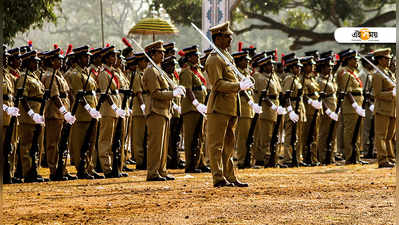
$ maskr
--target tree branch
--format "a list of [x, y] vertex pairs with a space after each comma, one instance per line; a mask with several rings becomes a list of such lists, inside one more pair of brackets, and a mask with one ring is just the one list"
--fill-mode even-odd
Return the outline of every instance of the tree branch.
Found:
[[357, 25], [357, 27], [368, 27], [379, 26], [388, 22], [396, 19], [396, 11], [393, 10], [379, 15], [368, 20], [361, 24]]

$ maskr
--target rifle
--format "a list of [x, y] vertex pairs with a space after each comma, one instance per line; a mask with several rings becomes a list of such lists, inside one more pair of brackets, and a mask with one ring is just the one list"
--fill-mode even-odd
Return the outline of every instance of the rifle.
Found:
[[[12, 182], [10, 174], [10, 169], [9, 156], [13, 151], [14, 146], [12, 144], [12, 137], [14, 132], [14, 128], [16, 124], [17, 118], [13, 116], [10, 120], [9, 126], [7, 128], [5, 133], [5, 137], [3, 145], [3, 155], [4, 159], [3, 176], [3, 183], [5, 184], [9, 184]], [[14, 107], [18, 107], [25, 88], [27, 76], [27, 71], [24, 73], [26, 74], [24, 78], [22, 88], [17, 89], [16, 96], [14, 100]]]
[[[112, 166], [112, 173], [113, 177], [120, 177], [120, 172], [119, 174], [118, 168], [121, 164], [122, 166], [121, 159], [121, 150], [122, 130], [123, 118], [119, 116], [115, 130], [115, 134], [114, 134], [112, 146], [113, 157]], [[124, 93], [124, 96], [122, 101], [121, 110], [125, 110], [127, 103], [128, 100], [131, 94], [131, 90], [133, 86], [134, 75], [135, 75], [133, 72], [132, 74], [129, 86], [129, 90]]]
[[[92, 118], [90, 122], [89, 126], [85, 134], [85, 138], [84, 139], [83, 144], [80, 150], [80, 161], [78, 167], [78, 176], [80, 175], [79, 173], [84, 173], [84, 171], [86, 163], [87, 153], [91, 146], [90, 140], [94, 129], [97, 122], [97, 118]], [[103, 102], [105, 101], [109, 91], [111, 85], [114, 78], [114, 74], [113, 72], [109, 82], [106, 90], [104, 94], [101, 94], [97, 104], [96, 106], [96, 110], [99, 111]]]
[[[63, 176], [64, 169], [66, 165], [64, 165], [64, 160], [66, 159], [68, 150], [69, 142], [68, 143], [70, 133], [72, 126], [71, 124], [64, 122], [63, 127], [61, 133], [61, 138], [59, 143], [58, 144], [58, 160], [55, 178], [57, 179], [55, 180], [61, 180]], [[80, 91], [76, 94], [73, 106], [72, 107], [71, 114], [74, 116], [76, 113], [80, 100], [83, 96], [89, 81], [91, 73], [91, 69], [83, 87], [83, 91]]]
[[[359, 137], [360, 131], [360, 127], [362, 119], [361, 115], [360, 117], [359, 115], [358, 118], [356, 122], [351, 144], [352, 144], [352, 154], [350, 160], [353, 164], [356, 164], [356, 143]], [[364, 100], [362, 103], [362, 108], [364, 109], [368, 103], [369, 102]], [[368, 85], [369, 80], [369, 76], [366, 77], [365, 87], [369, 86]], [[363, 90], [364, 92], [365, 94], [365, 90]]]
[[[259, 117], [259, 114], [256, 113], [251, 121], [251, 123], [246, 143], [247, 150], [245, 160], [245, 166], [250, 166], [250, 157], [251, 159], [250, 151], [254, 141], [253, 139], [253, 135], [255, 130], [257, 121]], [[265, 90], [266, 91], [261, 91], [261, 95], [259, 97], [258, 102], [257, 102], [260, 107], [263, 99], [265, 98], [269, 88], [271, 79], [272, 78], [272, 74], [270, 74], [270, 76], [268, 80], [267, 86]]]
[[[373, 154], [374, 144], [374, 117], [372, 114], [371, 122], [371, 126], [369, 132], [368, 141], [369, 139], [369, 144], [367, 154], [365, 157], [366, 158], [374, 158]], [[368, 108], [371, 104], [371, 100], [372, 102], [371, 95], [372, 87], [370, 84], [370, 88], [367, 90], [366, 91], [367, 87], [366, 85], [363, 91], [364, 100], [366, 103], [366, 104]], [[368, 79], [368, 74], [367, 77]]]
[[[41, 133], [43, 128], [41, 124], [35, 124], [35, 129], [33, 134], [32, 145], [29, 152], [32, 159], [32, 166], [29, 172], [28, 173], [30, 177], [37, 177], [37, 169], [36, 158], [36, 154], [40, 152], [39, 149], [39, 137]], [[42, 98], [40, 107], [39, 112], [39, 116], [43, 116], [44, 111], [45, 107], [45, 103], [47, 99], [50, 96], [52, 87], [54, 80], [55, 74], [57, 70], [54, 69], [53, 72], [50, 82], [50, 84], [49, 89], [45, 90], [45, 92]]]
[[[297, 152], [295, 144], [296, 144], [297, 140], [297, 124], [299, 121], [295, 123], [293, 123], [291, 137], [290, 144], [292, 148], [292, 166], [294, 167], [298, 167], [299, 165], [296, 152]], [[303, 85], [304, 81], [304, 75], [302, 78], [302, 88], [300, 89], [298, 89], [297, 93], [296, 102], [294, 110], [295, 113], [298, 114], [299, 104], [299, 103], [302, 98]], [[292, 88], [295, 81], [295, 77], [294, 77], [291, 88], [290, 92], [288, 92], [288, 93], [289, 98], [292, 92]]]
[[[313, 142], [315, 137], [314, 132], [316, 128], [316, 121], [318, 116], [319, 110], [315, 109], [314, 114], [313, 114], [309, 129], [309, 135], [308, 135], [305, 147], [307, 149], [306, 154], [306, 163], [312, 164], [311, 163], [311, 145]], [[331, 74], [330, 72], [326, 84], [323, 91], [319, 96], [318, 101], [321, 101], [323, 97], [326, 92], [329, 80], [330, 80]]]
[[[331, 159], [333, 148], [332, 141], [334, 137], [333, 138], [333, 133], [335, 129], [336, 120], [331, 120], [331, 122], [329, 128], [329, 132], [327, 138], [327, 149], [326, 153], [325, 164], [327, 165], [331, 164]], [[342, 106], [343, 100], [346, 94], [348, 85], [350, 80], [350, 77], [348, 77], [346, 83], [345, 87], [344, 92], [340, 92], [338, 96], [337, 106], [334, 113], [339, 114], [341, 106]]]
[[[277, 120], [273, 128], [273, 130], [270, 147], [271, 151], [271, 153], [269, 161], [267, 165], [264, 166], [266, 167], [276, 167], [277, 165], [276, 158], [277, 146], [279, 138], [279, 131], [280, 125], [282, 121], [282, 116], [284, 115], [278, 115], [277, 118]], [[279, 96], [280, 101], [280, 105], [284, 105], [285, 101], [285, 97], [286, 96], [283, 95]]]

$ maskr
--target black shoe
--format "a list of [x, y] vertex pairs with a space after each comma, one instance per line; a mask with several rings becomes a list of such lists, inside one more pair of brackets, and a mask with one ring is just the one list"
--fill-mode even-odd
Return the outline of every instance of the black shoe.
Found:
[[213, 185], [215, 187], [234, 187], [234, 184], [228, 182], [224, 180], [221, 181]]
[[146, 165], [137, 165], [136, 163], [136, 170], [146, 170]]
[[132, 163], [132, 165], [135, 165], [136, 163], [137, 162], [133, 159], [129, 159], [130, 163]]
[[237, 164], [237, 168], [240, 169], [245, 169], [246, 168], [245, 165], [239, 164]]
[[45, 182], [45, 178], [44, 180], [42, 177], [37, 176], [35, 177], [30, 177], [24, 178], [24, 182], [27, 183], [41, 182]]
[[234, 184], [235, 187], [248, 187], [249, 186], [248, 183], [244, 183], [239, 181], [236, 181], [231, 183]]
[[177, 165], [177, 168], [180, 169], [184, 169], [185, 167], [185, 162], [182, 160], [180, 160]]
[[386, 162], [384, 163], [379, 165], [378, 168], [393, 168], [395, 165], [388, 162]]
[[301, 167], [309, 167], [310, 165], [304, 162], [300, 162], [298, 165]]
[[278, 168], [288, 168], [288, 165], [284, 164], [277, 164]]
[[175, 177], [174, 177], [170, 175], [166, 175], [164, 178], [167, 180], [175, 180]]
[[133, 163], [134, 162], [130, 159], [128, 159], [127, 161], [126, 159], [126, 164], [131, 165], [135, 164], [135, 162]]
[[257, 166], [264, 166], [264, 164], [265, 166], [264, 161], [256, 161], [255, 164]]
[[24, 182], [19, 178], [13, 177], [11, 180], [13, 184], [22, 183]]
[[166, 178], [164, 177], [156, 177], [152, 178], [147, 178], [146, 181], [166, 181]]
[[104, 176], [97, 173], [98, 172], [93, 171], [92, 174], [92, 175], [94, 178], [95, 179], [105, 179], [105, 177]]
[[120, 177], [128, 177], [129, 176], [128, 173], [120, 173]]
[[50, 175], [50, 181], [65, 181], [70, 180], [65, 176], [63, 176], [59, 177], [55, 175]]
[[104, 173], [104, 176], [106, 179], [111, 178], [116, 178], [120, 176], [116, 176], [111, 173]]
[[77, 175], [78, 179], [86, 179], [91, 180], [95, 178], [87, 173], [78, 173]]
[[314, 162], [316, 163], [311, 163], [310, 165], [311, 167], [320, 166], [320, 163], [318, 162]]
[[77, 180], [78, 179], [77, 176], [74, 176], [68, 173], [66, 173], [65, 176], [66, 178], [67, 176], [68, 180]]
[[123, 167], [122, 171], [127, 172], [133, 172], [134, 170], [129, 168], [125, 166], [126, 167]]
[[370, 164], [366, 161], [359, 160], [358, 162], [362, 165], [365, 165]]
[[198, 168], [202, 171], [200, 172], [206, 173], [210, 173], [211, 171], [212, 170], [208, 167], [206, 166], [202, 166], [204, 167]]
[[199, 169], [193, 169], [195, 168], [191, 169], [186, 168], [185, 171], [185, 173], [199, 173], [203, 172]]

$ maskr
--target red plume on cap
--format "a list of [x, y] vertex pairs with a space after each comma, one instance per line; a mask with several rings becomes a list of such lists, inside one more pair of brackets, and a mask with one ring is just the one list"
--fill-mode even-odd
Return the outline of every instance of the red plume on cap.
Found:
[[105, 47], [110, 47], [110, 44], [108, 42]]
[[72, 52], [72, 48], [73, 48], [72, 44], [69, 44], [68, 47], [66, 54], [67, 55], [71, 53]]
[[91, 46], [90, 51], [95, 49], [92, 47]]
[[283, 52], [281, 55], [281, 62], [283, 65], [284, 67], [285, 64], [285, 60], [284, 62], [283, 58], [285, 55]]
[[277, 48], [275, 48], [275, 59], [274, 59], [277, 63], [278, 59], [278, 55]]
[[128, 47], [132, 48], [132, 46], [129, 42], [124, 36], [122, 39], [122, 40], [124, 44]]
[[32, 41], [30, 40], [28, 40], [28, 46], [31, 47], [32, 47]]
[[251, 44], [249, 48], [254, 48], [253, 44], [252, 46]]
[[185, 51], [181, 50], [178, 52], [178, 56], [179, 54], [182, 58], [185, 54], [184, 52]]
[[241, 52], [243, 47], [243, 42], [239, 41], [241, 42], [238, 42], [238, 51]]
[[60, 53], [62, 56], [64, 53], [64, 52], [61, 48]]
[[335, 54], [335, 57], [338, 62], [340, 59], [340, 58], [339, 54]]
[[59, 47], [58, 44], [54, 44], [53, 46], [55, 50], [56, 49]]

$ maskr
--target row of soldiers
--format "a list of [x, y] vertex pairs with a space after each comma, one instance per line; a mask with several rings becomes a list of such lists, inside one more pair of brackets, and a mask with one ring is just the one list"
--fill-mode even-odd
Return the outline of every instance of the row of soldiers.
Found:
[[[122, 40], [127, 46], [122, 52], [111, 46], [94, 49], [85, 46], [73, 49], [69, 48], [65, 57], [58, 47], [51, 51], [38, 53], [29, 47], [15, 48], [4, 51], [3, 108], [3, 141], [8, 161], [4, 176], [5, 183], [18, 182], [41, 182], [46, 180], [37, 173], [37, 162], [44, 151], [50, 172], [50, 180], [97, 179], [127, 176], [123, 170], [134, 157], [137, 169], [147, 169], [147, 181], [162, 181], [175, 179], [167, 173], [167, 169], [185, 168], [185, 173], [212, 172], [215, 186], [226, 186], [227, 182], [222, 177], [237, 186], [248, 186], [236, 180], [232, 167], [232, 156], [223, 149], [235, 149], [238, 168], [247, 168], [255, 166], [276, 167], [303, 166], [315, 166], [334, 163], [341, 150], [346, 164], [367, 163], [360, 159], [359, 136], [363, 129], [362, 121], [365, 115], [371, 135], [366, 132], [364, 136], [374, 136], [379, 167], [393, 167], [395, 162], [393, 143], [395, 128], [395, 77], [392, 72], [390, 49], [379, 49], [368, 55], [362, 62], [366, 79], [362, 82], [359, 76], [359, 53], [350, 49], [340, 52], [338, 62], [332, 50], [321, 54], [316, 51], [307, 52], [305, 57], [297, 58], [294, 52], [283, 57], [281, 62], [276, 62], [277, 51], [256, 53], [256, 48], [241, 49], [231, 55], [226, 51], [231, 43], [229, 24], [225, 23], [210, 29], [213, 40], [222, 53], [207, 48], [203, 57], [196, 45], [181, 49], [177, 62], [175, 43], [154, 42], [146, 46], [143, 52], [135, 52], [127, 39]], [[70, 175], [65, 167], [68, 151], [77, 171], [77, 177]], [[180, 158], [179, 148], [184, 148], [185, 162]], [[220, 59], [226, 57], [231, 65]], [[234, 67], [241, 75], [233, 74]]]

